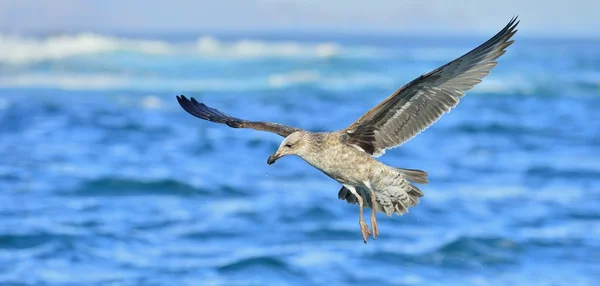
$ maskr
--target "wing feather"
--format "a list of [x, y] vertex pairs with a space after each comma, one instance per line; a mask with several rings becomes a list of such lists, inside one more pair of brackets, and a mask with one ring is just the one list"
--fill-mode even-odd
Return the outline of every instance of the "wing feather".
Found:
[[446, 113], [456, 106], [467, 90], [481, 82], [483, 78], [489, 74], [491, 69], [497, 65], [496, 59], [505, 53], [505, 49], [513, 43], [512, 36], [517, 32], [516, 28], [519, 22], [515, 16], [501, 31], [484, 43], [462, 56], [436, 69], [417, 78], [399, 89], [344, 130], [347, 134], [346, 142], [357, 147], [374, 156], [378, 156], [384, 153], [386, 149], [398, 146], [409, 140], [430, 126]]
[[248, 128], [275, 133], [283, 137], [287, 137], [290, 134], [296, 131], [300, 131], [301, 129], [281, 124], [269, 122], [259, 122], [244, 120], [231, 116], [197, 101], [192, 96], [191, 100], [182, 95], [177, 97], [177, 99], [182, 108], [189, 113], [201, 119], [217, 123], [225, 124], [233, 128]]

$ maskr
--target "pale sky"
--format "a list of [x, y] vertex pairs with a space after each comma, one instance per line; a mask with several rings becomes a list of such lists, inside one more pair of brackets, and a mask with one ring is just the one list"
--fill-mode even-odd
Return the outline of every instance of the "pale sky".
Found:
[[587, 37], [600, 38], [600, 0], [571, 0], [567, 1], [517, 0], [492, 1], [476, 0], [277, 0], [196, 0], [172, 0], [168, 1], [142, 0], [0, 0], [0, 32], [16, 32], [20, 33], [49, 31], [140, 32], [249, 31], [273, 31], [290, 30], [398, 33], [417, 33], [422, 32], [467, 34], [495, 32], [506, 24], [514, 14], [521, 18], [520, 31], [521, 35]]

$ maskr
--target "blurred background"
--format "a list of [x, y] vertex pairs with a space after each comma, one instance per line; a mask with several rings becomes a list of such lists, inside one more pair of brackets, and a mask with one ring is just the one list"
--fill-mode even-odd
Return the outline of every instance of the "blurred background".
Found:
[[[599, 1], [576, 0], [550, 3], [546, 1], [305, 1], [298, 0], [226, 1], [0, 1], [0, 285], [596, 285], [600, 279], [600, 27]], [[252, 120], [271, 120], [315, 131], [342, 129], [400, 86], [478, 46], [506, 25], [512, 16], [520, 15], [519, 33], [498, 66], [450, 112], [428, 130], [380, 159], [389, 165], [427, 170], [432, 183], [421, 187], [426, 196], [403, 217], [379, 215], [381, 238], [363, 245], [357, 221], [357, 207], [336, 198], [340, 185], [295, 157], [286, 157], [268, 168], [266, 160], [282, 141], [278, 135], [230, 128], [198, 120], [179, 108], [175, 95], [192, 96], [227, 113]]]

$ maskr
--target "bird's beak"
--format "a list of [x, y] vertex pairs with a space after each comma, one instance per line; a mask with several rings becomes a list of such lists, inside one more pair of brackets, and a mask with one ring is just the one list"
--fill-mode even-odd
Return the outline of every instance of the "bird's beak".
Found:
[[280, 155], [280, 154], [276, 152], [277, 153], [275, 153], [270, 156], [269, 157], [267, 161], [267, 164], [270, 165], [276, 162], [278, 159], [282, 157], [282, 155]]

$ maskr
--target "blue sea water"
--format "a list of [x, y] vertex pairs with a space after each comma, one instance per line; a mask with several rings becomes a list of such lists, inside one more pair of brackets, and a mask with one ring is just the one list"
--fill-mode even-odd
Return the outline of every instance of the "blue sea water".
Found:
[[420, 186], [425, 194], [420, 204], [403, 217], [379, 215], [381, 237], [363, 244], [358, 228], [358, 207], [337, 199], [338, 184], [296, 157], [287, 157], [268, 167], [265, 162], [282, 140], [278, 135], [230, 128], [196, 119], [179, 108], [174, 95], [192, 96], [227, 113], [247, 119], [276, 121], [315, 131], [342, 129], [406, 82], [458, 56], [486, 40], [487, 36], [468, 38], [309, 35], [131, 36], [84, 34], [26, 36], [0, 35], [0, 285], [596, 285], [600, 279], [600, 46], [599, 40], [530, 39], [518, 36], [489, 77], [464, 97], [458, 107], [411, 141], [380, 158], [388, 165], [427, 170], [431, 184]]

